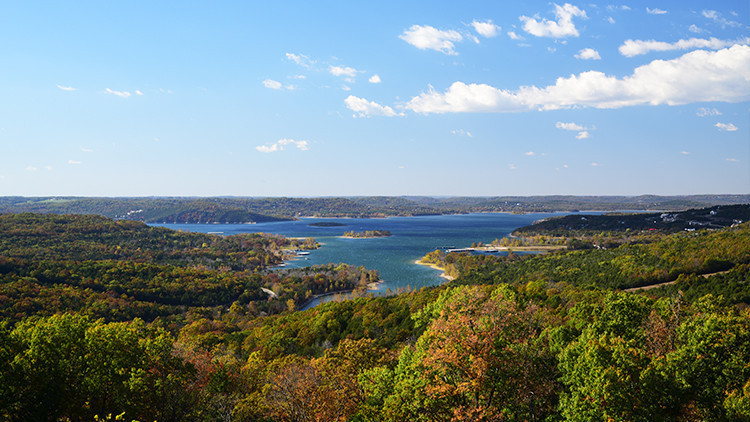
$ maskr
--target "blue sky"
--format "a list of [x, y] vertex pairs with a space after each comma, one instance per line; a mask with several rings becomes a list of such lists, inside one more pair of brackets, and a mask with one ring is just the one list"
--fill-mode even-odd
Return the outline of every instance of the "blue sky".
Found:
[[744, 1], [679, 1], [600, 3], [557, 2], [233, 2], [143, 1], [1, 2], [0, 9], [0, 195], [173, 196], [494, 195], [601, 195], [750, 193], [750, 3]]

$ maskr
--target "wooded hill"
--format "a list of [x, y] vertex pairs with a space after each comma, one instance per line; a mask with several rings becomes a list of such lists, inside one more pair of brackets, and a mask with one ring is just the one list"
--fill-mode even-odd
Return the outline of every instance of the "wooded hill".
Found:
[[595, 234], [601, 232], [647, 231], [654, 230], [671, 233], [685, 230], [710, 229], [724, 228], [750, 220], [750, 204], [726, 205], [680, 211], [652, 213], [616, 213], [600, 215], [588, 215], [574, 214], [561, 217], [553, 217], [515, 230], [512, 235], [519, 236], [532, 236], [536, 235], [559, 236], [578, 236]]
[[[34, 227], [56, 217], [26, 215], [0, 237], [5, 243], [0, 269], [0, 420], [29, 421], [157, 420], [162, 421], [589, 421], [750, 421], [750, 243], [750, 226], [747, 222], [730, 228], [653, 235], [647, 242], [624, 243], [609, 249], [570, 250], [537, 256], [449, 254], [439, 258], [451, 265], [459, 278], [442, 286], [380, 297], [326, 303], [306, 311], [293, 311], [297, 299], [308, 291], [369, 282], [375, 274], [343, 265], [275, 272], [206, 268], [189, 265], [195, 250], [180, 234], [117, 229], [135, 222], [102, 222], [104, 241], [96, 246], [96, 230], [75, 219], [83, 243], [75, 260], [57, 261], [42, 251], [56, 244]], [[171, 238], [186, 254], [172, 265], [137, 261], [138, 253], [109, 259], [109, 245], [152, 239], [157, 234]], [[618, 288], [660, 281], [663, 275], [677, 277], [674, 284], [646, 291], [625, 292]], [[73, 230], [56, 229], [50, 237], [68, 236], [70, 248], [77, 244]], [[215, 259], [230, 259], [232, 248], [217, 248]]]
[[22, 212], [72, 214], [97, 214], [110, 218], [142, 221], [150, 223], [241, 223], [264, 222], [294, 219], [301, 216], [332, 217], [376, 217], [450, 214], [476, 212], [544, 212], [585, 210], [600, 211], [633, 210], [668, 210], [673, 211], [717, 205], [750, 203], [750, 195], [702, 195], [663, 197], [646, 195], [634, 197], [610, 196], [466, 197], [365, 197], [325, 198], [244, 198], [240, 197], [194, 198], [149, 197], [143, 198], [17, 197], [0, 197], [0, 213], [17, 213]]

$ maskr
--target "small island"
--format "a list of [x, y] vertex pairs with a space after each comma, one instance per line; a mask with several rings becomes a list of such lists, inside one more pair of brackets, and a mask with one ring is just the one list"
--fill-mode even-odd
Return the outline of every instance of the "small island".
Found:
[[374, 238], [387, 237], [391, 236], [391, 232], [386, 230], [367, 230], [369, 231], [357, 232], [351, 231], [344, 233], [343, 238], [355, 238], [359, 239], [366, 238]]

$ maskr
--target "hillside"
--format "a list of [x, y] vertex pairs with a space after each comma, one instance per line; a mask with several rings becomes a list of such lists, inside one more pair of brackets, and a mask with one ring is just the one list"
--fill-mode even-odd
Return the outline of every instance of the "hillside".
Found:
[[516, 229], [513, 234], [517, 236], [546, 235], [551, 236], [580, 235], [602, 232], [655, 231], [671, 233], [685, 230], [689, 231], [703, 228], [716, 229], [727, 227], [750, 220], [750, 203], [740, 205], [726, 205], [672, 212], [646, 213], [638, 213], [632, 214], [618, 213], [599, 215], [582, 215], [578, 214], [549, 218], [529, 226]]
[[[254, 238], [195, 235], [99, 217], [22, 214], [0, 216], [0, 417], [11, 422], [33, 420], [138, 420], [211, 421], [220, 420], [309, 421], [612, 420], [721, 421], [750, 419], [750, 283], [750, 224], [745, 223], [722, 229], [653, 234], [648, 243], [625, 243], [614, 248], [561, 251], [535, 257], [432, 253], [429, 258], [455, 272], [456, 280], [441, 286], [382, 297], [364, 297], [366, 284], [377, 279], [377, 273], [345, 265], [273, 270], [222, 265], [250, 255], [276, 257], [290, 241], [275, 236]], [[361, 294], [357, 299], [323, 304], [303, 312], [294, 310], [315, 294], [354, 289]], [[677, 283], [646, 291], [625, 292], [619, 289], [668, 281]]]
[[72, 214], [98, 214], [109, 218], [141, 221], [149, 223], [256, 223], [294, 219], [301, 216], [332, 217], [362, 217], [366, 218], [483, 212], [515, 212], [520, 213], [588, 210], [599, 211], [634, 210], [665, 210], [676, 211], [708, 206], [750, 203], [750, 195], [703, 195], [664, 197], [646, 195], [634, 197], [612, 196], [464, 197], [371, 197], [307, 198], [245, 198], [239, 197], [193, 198], [151, 197], [143, 198], [20, 197], [0, 197], [0, 213], [18, 213], [22, 212]]

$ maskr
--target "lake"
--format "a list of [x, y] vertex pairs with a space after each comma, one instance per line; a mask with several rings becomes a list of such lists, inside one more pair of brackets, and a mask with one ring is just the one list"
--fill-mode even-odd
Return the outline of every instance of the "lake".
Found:
[[[228, 235], [261, 232], [278, 234], [290, 237], [313, 237], [321, 244], [320, 248], [287, 263], [287, 267], [300, 267], [331, 263], [345, 263], [377, 270], [383, 282], [378, 287], [375, 293], [385, 293], [387, 289], [394, 290], [407, 287], [418, 288], [439, 284], [445, 281], [440, 275], [440, 271], [413, 263], [427, 253], [439, 248], [465, 248], [476, 242], [489, 243], [495, 239], [507, 236], [515, 229], [543, 218], [567, 213], [539, 213], [527, 214], [481, 213], [471, 214], [407, 217], [396, 217], [380, 219], [336, 218], [303, 218], [297, 221], [249, 224], [153, 224], [159, 226], [177, 230]], [[388, 230], [393, 236], [368, 239], [340, 238], [347, 231], [364, 231], [369, 230]], [[309, 225], [322, 222], [343, 224], [341, 226], [325, 227]]]

